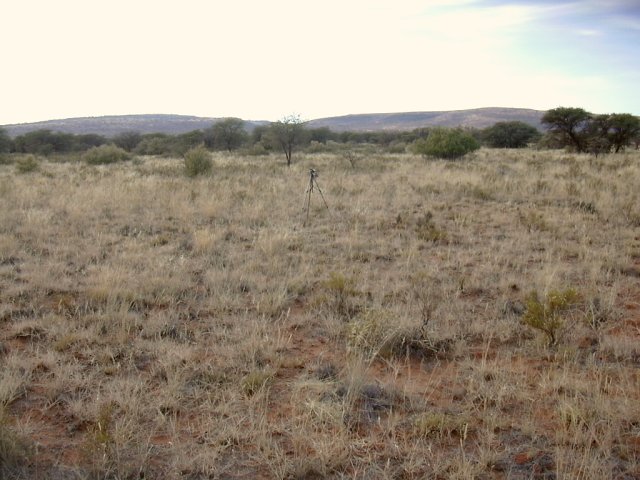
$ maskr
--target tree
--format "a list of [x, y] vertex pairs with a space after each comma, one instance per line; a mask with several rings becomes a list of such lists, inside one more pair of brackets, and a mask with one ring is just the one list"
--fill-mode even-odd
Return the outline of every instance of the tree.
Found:
[[583, 152], [587, 151], [588, 129], [589, 122], [593, 115], [581, 108], [558, 107], [550, 110], [545, 113], [540, 122], [545, 125], [549, 132], [563, 144], [573, 147], [578, 152]]
[[471, 135], [460, 128], [453, 129], [438, 127], [431, 130], [427, 138], [418, 140], [414, 144], [414, 149], [417, 153], [428, 156], [447, 159], [456, 159], [480, 148], [479, 142]]
[[114, 144], [128, 152], [132, 152], [138, 145], [142, 141], [142, 136], [139, 132], [135, 131], [125, 131], [113, 137]]
[[496, 148], [519, 148], [526, 147], [530, 142], [534, 141], [540, 136], [540, 132], [534, 127], [526, 123], [519, 121], [510, 121], [506, 122], [499, 122], [488, 128], [483, 131], [482, 137], [489, 146]]
[[135, 148], [134, 152], [139, 155], [159, 155], [168, 154], [171, 149], [171, 137], [165, 134], [159, 133], [154, 134], [146, 134], [142, 136], [141, 140]]
[[608, 136], [610, 140], [610, 143], [615, 153], [617, 153], [631, 143], [640, 133], [640, 120], [639, 118], [627, 113], [623, 113], [621, 114], [612, 114], [608, 116]]
[[247, 141], [248, 135], [244, 127], [244, 121], [238, 118], [226, 118], [216, 122], [213, 126], [211, 132], [213, 139], [213, 144], [217, 148], [225, 149], [230, 152], [239, 147]]
[[74, 135], [68, 133], [58, 132], [53, 132], [50, 130], [44, 129], [26, 133], [15, 138], [14, 143], [16, 151], [23, 153], [31, 153], [41, 155], [48, 155], [54, 153], [64, 153], [72, 150], [74, 142]]
[[588, 152], [594, 154], [596, 157], [601, 154], [610, 152], [612, 145], [609, 133], [610, 127], [610, 115], [593, 115], [585, 128], [584, 133], [585, 139], [586, 137], [585, 147]]
[[11, 150], [13, 142], [7, 133], [4, 129], [0, 128], [0, 154], [9, 152]]
[[303, 122], [298, 115], [290, 115], [277, 122], [271, 124], [268, 131], [268, 138], [271, 144], [276, 148], [280, 148], [284, 151], [287, 162], [287, 166], [291, 166], [292, 155], [294, 147], [304, 143], [308, 136]]
[[86, 151], [90, 149], [107, 143], [107, 139], [101, 135], [97, 134], [90, 133], [86, 134], [75, 135], [73, 138], [73, 150], [80, 152]]

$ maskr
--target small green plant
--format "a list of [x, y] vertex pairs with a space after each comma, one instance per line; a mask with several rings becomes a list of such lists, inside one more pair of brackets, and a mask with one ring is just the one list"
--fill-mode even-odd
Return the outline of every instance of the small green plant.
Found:
[[35, 155], [30, 154], [20, 157], [16, 162], [16, 169], [17, 173], [24, 174], [36, 171], [40, 168], [40, 163]]
[[82, 156], [83, 161], [90, 165], [102, 165], [115, 163], [130, 160], [131, 156], [127, 151], [112, 144], [104, 144], [87, 150]]
[[544, 333], [548, 340], [548, 345], [552, 346], [557, 344], [559, 332], [564, 323], [564, 315], [578, 302], [578, 294], [574, 289], [570, 288], [560, 291], [550, 291], [543, 300], [539, 296], [535, 291], [529, 294], [526, 300], [526, 308], [522, 320], [524, 324]]
[[210, 153], [203, 147], [198, 147], [188, 150], [184, 155], [185, 172], [189, 177], [193, 177], [206, 174], [210, 172], [212, 168], [212, 162]]

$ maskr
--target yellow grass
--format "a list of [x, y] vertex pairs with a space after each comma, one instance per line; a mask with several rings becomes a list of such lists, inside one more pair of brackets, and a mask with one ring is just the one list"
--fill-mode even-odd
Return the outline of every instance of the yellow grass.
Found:
[[[353, 166], [340, 154], [300, 154], [288, 169], [281, 158], [215, 154], [211, 175], [187, 179], [179, 159], [145, 158], [110, 166], [41, 162], [39, 170], [21, 175], [10, 165], [0, 166], [0, 406], [0, 475], [21, 478], [339, 478], [639, 478], [640, 443], [640, 154], [634, 152], [598, 157], [557, 152], [484, 149], [459, 162], [436, 161], [406, 154], [362, 156]], [[568, 290], [577, 292], [576, 306], [562, 315], [555, 345], [522, 321], [529, 294]], [[304, 204], [311, 166], [319, 171], [318, 182], [330, 207], [314, 191], [306, 227]]]

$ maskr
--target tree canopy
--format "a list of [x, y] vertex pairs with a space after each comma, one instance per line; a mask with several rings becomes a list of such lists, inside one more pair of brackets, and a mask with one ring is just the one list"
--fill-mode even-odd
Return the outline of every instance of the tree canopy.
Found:
[[272, 145], [276, 148], [281, 148], [285, 154], [287, 166], [291, 165], [293, 151], [294, 147], [304, 142], [307, 138], [308, 133], [305, 128], [304, 123], [298, 115], [290, 115], [277, 122], [271, 124], [267, 133], [267, 137]]
[[227, 150], [229, 152], [242, 146], [249, 138], [244, 126], [244, 121], [238, 118], [226, 118], [216, 122], [212, 127], [210, 132], [212, 139], [212, 143], [215, 148]]
[[572, 146], [578, 152], [585, 152], [587, 149], [587, 137], [586, 133], [589, 122], [592, 118], [592, 114], [581, 108], [565, 107], [559, 107], [545, 112], [540, 122], [545, 125], [551, 134], [560, 140], [564, 144]]
[[482, 137], [488, 146], [495, 148], [521, 148], [525, 147], [531, 142], [535, 140], [540, 136], [540, 132], [534, 127], [526, 123], [519, 121], [511, 121], [507, 122], [499, 122], [488, 128], [482, 132]]
[[596, 115], [579, 108], [559, 107], [548, 111], [543, 117], [541, 121], [547, 128], [551, 136], [562, 146], [568, 146], [579, 152], [589, 152], [597, 154], [612, 151], [618, 153], [633, 141], [640, 133], [640, 119], [628, 113], [619, 113]]

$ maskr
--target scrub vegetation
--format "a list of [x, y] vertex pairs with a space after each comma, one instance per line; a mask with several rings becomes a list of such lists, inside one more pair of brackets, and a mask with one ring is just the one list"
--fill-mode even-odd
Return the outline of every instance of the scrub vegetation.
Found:
[[[134, 479], [275, 478], [593, 479], [640, 478], [640, 152], [594, 155], [552, 150], [482, 148], [456, 161], [444, 160], [368, 145], [329, 145], [317, 153], [299, 152], [288, 168], [280, 153], [192, 152], [185, 156], [211, 166], [185, 176], [185, 158], [132, 155], [131, 160], [105, 164], [75, 157], [5, 154], [0, 175], [0, 478]], [[303, 206], [310, 168], [316, 169], [329, 209], [313, 191], [307, 225]], [[38, 168], [22, 168], [20, 162], [36, 163]]]

